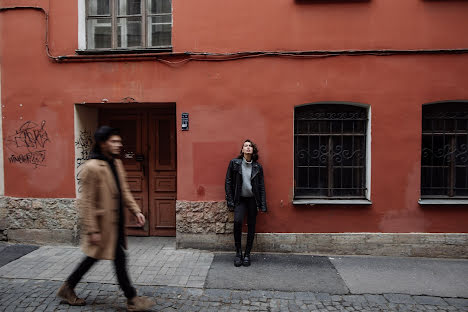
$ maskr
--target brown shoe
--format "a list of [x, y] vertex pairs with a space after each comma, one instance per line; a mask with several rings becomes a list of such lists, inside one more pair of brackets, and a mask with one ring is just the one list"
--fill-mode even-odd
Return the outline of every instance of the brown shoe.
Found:
[[127, 300], [127, 310], [130, 311], [146, 311], [150, 308], [155, 305], [155, 302], [150, 299], [150, 298], [142, 296], [135, 296], [134, 298], [130, 299]]
[[81, 298], [77, 297], [77, 296], [72, 288], [71, 288], [67, 282], [64, 282], [60, 288], [57, 293], [57, 296], [63, 299], [63, 301], [64, 301], [70, 305], [75, 306], [82, 306], [86, 304], [85, 300]]

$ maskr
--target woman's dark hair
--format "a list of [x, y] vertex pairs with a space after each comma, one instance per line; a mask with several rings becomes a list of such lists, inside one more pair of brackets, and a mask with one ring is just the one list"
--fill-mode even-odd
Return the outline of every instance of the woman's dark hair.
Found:
[[116, 135], [120, 135], [120, 133], [119, 129], [110, 127], [108, 126], [100, 126], [102, 127], [98, 128], [94, 134], [94, 140], [95, 142], [92, 151], [93, 154], [102, 154], [101, 148], [100, 147], [100, 143], [106, 142], [111, 136]]
[[[258, 148], [257, 148], [256, 144], [249, 139], [247, 139], [242, 143], [245, 144], [247, 142], [251, 143], [252, 147], [253, 147], [252, 160], [256, 162], [259, 158], [258, 152]], [[240, 153], [237, 158], [242, 159], [244, 155], [242, 151], [243, 147], [243, 144], [242, 147], [240, 151]]]

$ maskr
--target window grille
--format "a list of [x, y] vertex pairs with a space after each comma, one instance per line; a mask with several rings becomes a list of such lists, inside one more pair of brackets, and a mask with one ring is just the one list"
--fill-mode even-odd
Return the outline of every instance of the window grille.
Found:
[[468, 103], [441, 103], [435, 104], [424, 105], [422, 112], [422, 139], [421, 162], [421, 198], [468, 198]]
[[367, 116], [367, 109], [362, 107], [340, 104], [313, 104], [304, 106], [296, 107], [295, 112], [294, 141], [295, 155], [295, 199], [361, 199], [366, 197], [366, 162]]

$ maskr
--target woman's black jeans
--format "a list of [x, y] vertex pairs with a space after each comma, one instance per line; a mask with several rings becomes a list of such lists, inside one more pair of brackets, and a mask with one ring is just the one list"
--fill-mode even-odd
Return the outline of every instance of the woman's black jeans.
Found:
[[256, 218], [257, 214], [257, 208], [256, 203], [254, 197], [240, 197], [239, 204], [235, 207], [234, 212], [234, 238], [235, 242], [236, 252], [240, 252], [241, 250], [242, 226], [245, 215], [247, 215], [248, 230], [246, 247], [245, 254], [250, 254], [253, 244], [255, 233]]
[[[136, 296], [136, 290], [131, 284], [128, 274], [127, 274], [125, 253], [121, 244], [117, 243], [114, 261], [114, 264], [118, 281], [120, 286], [124, 293], [126, 298], [130, 299]], [[68, 277], [67, 282], [72, 289], [76, 288], [75, 287], [85, 274], [92, 266], [92, 265], [99, 260], [94, 258], [89, 257], [85, 257], [84, 259], [70, 276]]]

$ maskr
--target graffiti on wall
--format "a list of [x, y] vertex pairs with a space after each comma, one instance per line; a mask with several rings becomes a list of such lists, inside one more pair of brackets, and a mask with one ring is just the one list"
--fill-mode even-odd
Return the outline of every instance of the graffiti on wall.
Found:
[[78, 138], [75, 142], [75, 146], [76, 146], [78, 153], [76, 159], [76, 167], [78, 168], [88, 160], [90, 155], [93, 142], [92, 136], [90, 131], [86, 130], [81, 130]]
[[46, 158], [46, 153], [45, 149], [40, 151], [30, 152], [23, 154], [13, 154], [8, 158], [10, 163], [17, 163], [32, 164], [36, 167], [40, 166], [44, 166], [43, 164]]
[[20, 126], [15, 132], [15, 134], [8, 136], [6, 140], [6, 146], [12, 151], [8, 159], [10, 163], [15, 163], [28, 165], [32, 165], [36, 168], [45, 166], [47, 148], [46, 150], [46, 143], [51, 142], [46, 129], [46, 121], [42, 120], [39, 124], [32, 121], [27, 121]]
[[91, 132], [85, 129], [86, 130], [81, 130], [79, 135], [75, 142], [76, 150], [76, 169], [77, 167], [76, 176], [76, 181], [78, 188], [78, 192], [81, 192], [82, 185], [80, 176], [82, 168], [80, 168], [89, 158], [93, 144], [93, 140]]

